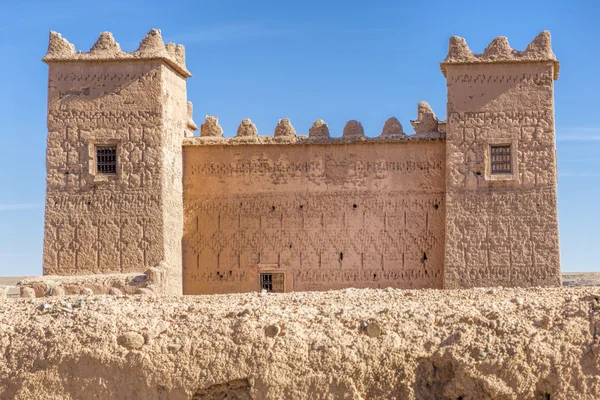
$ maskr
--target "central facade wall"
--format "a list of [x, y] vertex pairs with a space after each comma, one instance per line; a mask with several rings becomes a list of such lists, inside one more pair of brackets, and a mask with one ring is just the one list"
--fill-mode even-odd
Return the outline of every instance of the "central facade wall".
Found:
[[188, 145], [183, 147], [184, 231], [183, 246], [184, 294], [199, 294], [256, 291], [260, 289], [259, 276], [261, 271], [285, 272], [285, 291], [324, 290], [354, 287], [442, 288], [445, 235], [445, 141], [401, 141], [339, 144], [250, 145]]

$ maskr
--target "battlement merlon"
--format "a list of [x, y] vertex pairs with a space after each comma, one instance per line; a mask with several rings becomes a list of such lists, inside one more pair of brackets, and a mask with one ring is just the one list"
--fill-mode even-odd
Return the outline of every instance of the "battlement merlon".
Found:
[[503, 63], [525, 63], [552, 62], [554, 67], [553, 78], [557, 81], [559, 73], [560, 65], [553, 52], [551, 46], [551, 39], [549, 31], [541, 31], [527, 47], [524, 51], [519, 51], [511, 48], [506, 37], [501, 36], [494, 38], [481, 54], [474, 54], [469, 48], [464, 38], [457, 36], [452, 36], [449, 40], [449, 47], [447, 56], [444, 61], [440, 63], [440, 68], [446, 78], [446, 66], [451, 65], [480, 64]]
[[110, 32], [103, 32], [92, 47], [89, 52], [76, 51], [75, 47], [59, 33], [52, 31], [50, 33], [48, 50], [42, 61], [46, 63], [57, 62], [79, 62], [92, 61], [96, 62], [109, 61], [154, 60], [163, 60], [176, 71], [186, 79], [192, 76], [185, 66], [185, 50], [183, 45], [179, 44], [169, 43], [165, 45], [162, 38], [160, 29], [152, 29], [144, 38], [141, 42], [138, 49], [133, 52], [126, 52], [122, 51]]

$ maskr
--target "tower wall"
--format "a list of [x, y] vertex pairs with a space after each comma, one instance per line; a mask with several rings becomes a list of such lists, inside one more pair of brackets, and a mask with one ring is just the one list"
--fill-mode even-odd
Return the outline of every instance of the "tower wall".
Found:
[[[455, 288], [479, 286], [516, 286], [561, 285], [560, 270], [556, 187], [557, 181], [554, 118], [554, 96], [553, 83], [558, 74], [558, 65], [550, 48], [550, 37], [545, 31], [533, 41], [525, 52], [517, 52], [509, 47], [505, 38], [496, 38], [482, 55], [473, 55], [461, 38], [452, 38], [448, 57], [441, 67], [446, 75], [448, 90], [446, 144], [447, 165], [446, 170], [446, 247], [444, 288]], [[494, 173], [491, 165], [493, 146], [511, 146], [510, 173]]]
[[[162, 289], [174, 294], [181, 293], [181, 238], [182, 234], [181, 145], [187, 123], [187, 110], [185, 80], [187, 76], [184, 67], [174, 68], [158, 31], [153, 31], [144, 39], [137, 53], [122, 53], [110, 35], [104, 33], [89, 53], [75, 53], [71, 45], [56, 34], [52, 33], [48, 54], [44, 59], [49, 66], [47, 168], [47, 185], [44, 244], [44, 275], [80, 275], [143, 272], [150, 267], [157, 267], [162, 276]], [[104, 174], [99, 171], [96, 150], [101, 147], [116, 148], [116, 173]]]

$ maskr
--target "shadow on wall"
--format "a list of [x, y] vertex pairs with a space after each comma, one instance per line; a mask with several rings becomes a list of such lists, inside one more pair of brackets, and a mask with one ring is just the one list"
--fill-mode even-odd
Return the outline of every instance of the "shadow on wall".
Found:
[[[416, 369], [416, 377], [414, 391], [415, 399], [420, 400], [436, 399], [441, 400], [487, 400], [510, 399], [514, 397], [514, 392], [510, 391], [503, 393], [502, 386], [493, 384], [485, 374], [479, 371], [470, 369], [447, 357], [438, 357], [422, 358]], [[552, 400], [550, 384], [547, 380], [540, 380], [536, 386], [534, 400]]]

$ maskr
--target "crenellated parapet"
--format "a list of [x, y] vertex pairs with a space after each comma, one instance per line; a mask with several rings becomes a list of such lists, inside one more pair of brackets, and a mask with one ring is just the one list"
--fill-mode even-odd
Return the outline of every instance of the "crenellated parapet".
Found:
[[284, 118], [279, 120], [278, 124], [275, 129], [274, 136], [277, 137], [293, 137], [297, 134], [294, 128], [291, 123], [289, 118]]
[[349, 120], [345, 125], [343, 131], [342, 137], [348, 139], [361, 140], [365, 139], [364, 130], [361, 123], [355, 120]]
[[193, 105], [191, 101], [187, 101], [187, 115], [188, 119], [187, 121], [185, 137], [192, 137], [194, 136], [194, 132], [198, 130], [198, 128], [196, 124], [193, 120]]
[[238, 128], [237, 131], [236, 137], [240, 137], [244, 138], [251, 137], [256, 137], [258, 136], [258, 132], [256, 126], [252, 122], [250, 119], [243, 119]]
[[449, 41], [449, 46], [448, 53], [444, 61], [440, 64], [442, 72], [446, 77], [446, 66], [454, 64], [472, 64], [495, 63], [536, 62], [552, 62], [554, 65], [554, 80], [558, 79], [559, 69], [559, 63], [551, 48], [551, 39], [549, 31], [543, 31], [528, 45], [524, 51], [519, 51], [511, 48], [506, 37], [501, 36], [494, 38], [486, 48], [483, 53], [477, 54], [473, 53], [469, 48], [464, 38], [457, 36], [452, 36]]
[[439, 121], [436, 116], [429, 104], [425, 101], [421, 101], [418, 105], [417, 120], [411, 120], [411, 123], [417, 134], [422, 134], [434, 132], [439, 132]]
[[50, 33], [48, 49], [47, 53], [42, 60], [47, 63], [54, 62], [95, 61], [147, 60], [163, 60], [179, 73], [185, 77], [191, 77], [191, 73], [187, 69], [185, 65], [185, 50], [183, 45], [171, 43], [165, 45], [162, 38], [160, 29], [152, 29], [144, 38], [141, 42], [137, 50], [133, 52], [123, 52], [110, 32], [103, 32], [95, 43], [88, 52], [76, 51], [75, 47], [59, 33], [52, 31]]
[[328, 124], [323, 120], [319, 119], [314, 122], [309, 131], [309, 138], [315, 140], [326, 140], [330, 138], [330, 134]]
[[385, 123], [379, 136], [370, 137], [365, 134], [362, 124], [356, 120], [350, 120], [345, 124], [341, 137], [331, 137], [328, 124], [320, 119], [315, 121], [310, 128], [308, 135], [298, 134], [288, 118], [280, 118], [272, 136], [260, 135], [256, 126], [250, 119], [242, 120], [234, 137], [224, 137], [223, 130], [219, 124], [217, 116], [206, 116], [205, 122], [200, 126], [200, 137], [187, 137], [184, 141], [184, 145], [255, 144], [297, 144], [324, 143], [381, 142], [408, 141], [433, 141], [445, 139], [444, 122], [438, 121], [430, 106], [425, 102], [420, 102], [418, 108], [418, 115], [417, 120], [411, 121], [416, 133], [411, 135], [407, 135], [399, 121], [394, 117], [389, 118]]
[[206, 115], [205, 122], [201, 125], [200, 132], [200, 137], [206, 138], [207, 137], [215, 137], [219, 138], [223, 137], [223, 130], [218, 122], [218, 118], [214, 116], [210, 116]]
[[401, 124], [396, 117], [392, 117], [385, 121], [380, 137], [384, 138], [395, 139], [401, 139], [406, 137]]

